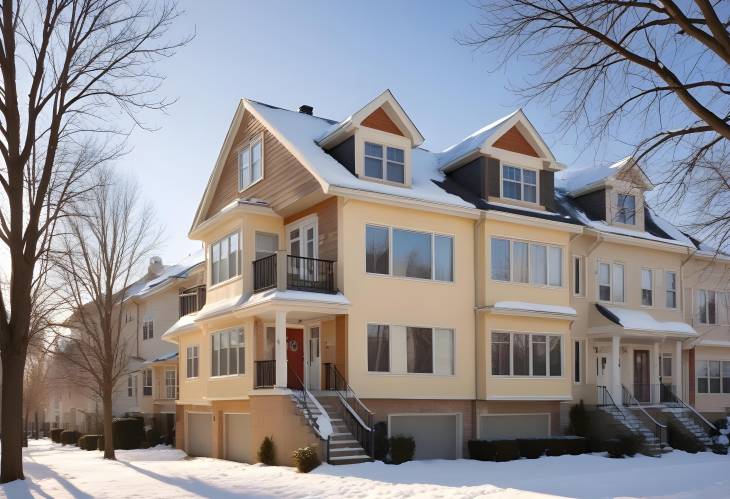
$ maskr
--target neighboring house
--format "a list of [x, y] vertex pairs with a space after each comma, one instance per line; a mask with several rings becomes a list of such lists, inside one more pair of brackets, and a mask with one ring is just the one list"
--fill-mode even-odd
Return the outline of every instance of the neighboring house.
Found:
[[692, 240], [650, 212], [642, 197], [653, 185], [631, 160], [583, 171], [564, 170], [521, 109], [483, 128], [438, 154], [421, 148], [424, 137], [388, 90], [341, 122], [317, 118], [308, 105], [293, 112], [243, 98], [238, 106], [188, 235], [205, 245], [208, 294], [206, 307], [177, 321], [163, 336], [178, 346], [181, 378], [176, 421], [178, 446], [190, 454], [253, 462], [264, 436], [273, 436], [281, 464], [300, 446], [316, 443], [331, 463], [357, 462], [370, 458], [375, 425], [385, 422], [388, 435], [409, 434], [416, 440], [416, 459], [465, 457], [466, 441], [475, 438], [536, 437], [559, 433], [565, 408], [581, 399], [623, 418], [627, 408], [652, 403], [653, 390], [682, 394], [682, 374], [690, 370], [677, 363], [698, 333], [683, 317], [682, 274], [697, 248]]
[[[184, 315], [195, 312], [205, 304], [204, 266], [202, 252], [197, 252], [175, 265], [164, 265], [159, 257], [152, 257], [145, 276], [127, 287], [122, 312], [122, 334], [127, 344], [128, 372], [116, 385], [113, 403], [114, 416], [133, 415], [143, 415], [148, 426], [154, 426], [163, 434], [167, 434], [174, 429], [175, 403], [178, 385], [177, 352], [170, 344], [161, 340], [162, 333]], [[54, 366], [55, 375], [51, 376], [54, 388], [51, 392], [47, 422], [53, 427], [63, 427], [84, 432], [99, 431], [102, 411], [101, 401], [92, 396], [88, 390], [63, 378], [61, 366]]]

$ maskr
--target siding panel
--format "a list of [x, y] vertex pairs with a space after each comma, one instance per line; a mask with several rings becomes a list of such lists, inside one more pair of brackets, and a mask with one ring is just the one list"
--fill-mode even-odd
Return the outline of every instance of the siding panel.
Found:
[[538, 153], [534, 149], [516, 127], [513, 127], [503, 134], [498, 140], [494, 142], [493, 146], [502, 149], [534, 157], [539, 157]]
[[360, 123], [364, 126], [401, 136], [405, 136], [398, 127], [381, 107], [376, 110], [364, 119]]

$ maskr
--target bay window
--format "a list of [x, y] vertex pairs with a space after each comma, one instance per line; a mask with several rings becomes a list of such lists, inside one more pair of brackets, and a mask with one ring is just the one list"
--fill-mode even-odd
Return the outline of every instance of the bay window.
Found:
[[493, 280], [520, 283], [529, 283], [535, 285], [557, 287], [562, 287], [563, 265], [563, 249], [559, 247], [493, 237], [491, 241], [491, 276]]
[[525, 201], [533, 203], [537, 203], [537, 171], [506, 165], [502, 165], [502, 197], [517, 200]]
[[242, 328], [223, 331], [212, 334], [211, 339], [211, 376], [221, 376], [245, 374], [245, 355], [244, 332]]
[[211, 284], [214, 285], [218, 283], [223, 282], [240, 274], [240, 265], [239, 261], [240, 257], [239, 238], [239, 234], [234, 232], [211, 245], [210, 253], [211, 269]]
[[516, 376], [553, 377], [562, 375], [562, 337], [558, 335], [531, 333], [503, 332], [491, 332], [491, 344], [492, 374], [500, 376]]
[[369, 142], [365, 142], [364, 147], [364, 175], [367, 177], [390, 181], [402, 184], [405, 182], [405, 151], [402, 149]]
[[697, 368], [697, 392], [703, 394], [707, 394], [730, 393], [730, 361], [710, 360], [698, 360], [696, 364]]

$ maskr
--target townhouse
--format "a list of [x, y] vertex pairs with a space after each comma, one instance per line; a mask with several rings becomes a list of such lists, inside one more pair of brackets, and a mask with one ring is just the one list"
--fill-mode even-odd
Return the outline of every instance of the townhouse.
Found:
[[204, 244], [207, 299], [200, 311], [180, 317], [162, 336], [178, 346], [180, 379], [175, 421], [177, 446], [192, 454], [254, 463], [262, 439], [273, 435], [280, 463], [287, 463], [293, 449], [315, 443], [331, 463], [366, 461], [372, 455], [374, 428], [384, 426], [388, 435], [410, 434], [416, 441], [416, 459], [465, 457], [465, 443], [471, 438], [503, 438], [559, 434], [568, 406], [578, 401], [622, 411], [682, 398], [684, 388], [693, 384], [690, 350], [700, 336], [685, 314], [687, 274], [698, 250], [697, 244], [650, 211], [643, 198], [652, 183], [632, 160], [580, 172], [564, 169], [521, 110], [488, 125], [440, 153], [421, 149], [424, 138], [389, 90], [341, 121], [318, 118], [307, 105], [294, 112], [247, 99], [239, 103], [188, 234]]

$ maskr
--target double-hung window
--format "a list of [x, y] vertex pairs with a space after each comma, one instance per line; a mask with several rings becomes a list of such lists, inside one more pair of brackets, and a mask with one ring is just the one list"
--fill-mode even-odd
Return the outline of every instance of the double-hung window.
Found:
[[186, 374], [187, 378], [198, 378], [199, 360], [199, 345], [193, 345], [186, 348]]
[[581, 256], [573, 256], [573, 292], [575, 296], [584, 296], [584, 258]]
[[717, 324], [716, 303], [716, 292], [711, 290], [698, 289], [696, 292], [697, 314], [699, 322], [703, 324]]
[[152, 396], [153, 377], [152, 368], [147, 368], [142, 371], [143, 377], [143, 396]]
[[213, 285], [227, 280], [240, 274], [240, 259], [239, 236], [238, 232], [234, 232], [211, 245], [210, 253], [211, 267], [211, 282]]
[[579, 340], [574, 340], [574, 350], [573, 369], [574, 383], [578, 384], [582, 382], [583, 378], [583, 365], [584, 361], [583, 357], [584, 353], [584, 345], [583, 341]]
[[263, 175], [263, 146], [262, 137], [257, 137], [248, 144], [239, 150], [238, 157], [239, 183], [239, 192], [262, 179]]
[[525, 201], [533, 203], [537, 203], [537, 172], [533, 170], [525, 169], [508, 165], [502, 165], [502, 196], [511, 199]]
[[650, 307], [653, 306], [653, 270], [649, 269], [641, 269], [641, 297], [642, 305]]
[[368, 367], [368, 372], [390, 372], [390, 329], [388, 325], [369, 324], [367, 328]]
[[624, 302], [624, 264], [599, 262], [598, 267], [598, 300], [603, 301]]
[[453, 273], [454, 245], [452, 236], [401, 229], [366, 225], [366, 271], [370, 273], [453, 282]]
[[491, 239], [491, 275], [493, 280], [521, 283], [529, 283], [535, 285], [558, 287], [562, 287], [563, 265], [563, 251], [561, 247], [520, 241], [514, 241], [495, 237]]
[[665, 353], [661, 355], [662, 369], [662, 377], [672, 377], [672, 354]]
[[177, 370], [174, 368], [167, 368], [165, 371], [165, 399], [176, 399], [178, 390], [177, 377]]
[[136, 384], [136, 376], [131, 374], [129, 374], [127, 380], [127, 396], [130, 398], [136, 398], [137, 385]]
[[153, 320], [149, 319], [144, 319], [142, 328], [143, 336], [143, 340], [153, 339], [154, 335], [154, 324]]
[[405, 181], [405, 151], [402, 149], [369, 142], [365, 142], [364, 147], [364, 176], [403, 184]]
[[492, 362], [492, 375], [515, 376], [554, 377], [562, 375], [562, 337], [558, 335], [509, 332], [491, 332]]
[[666, 298], [665, 296], [666, 307], [672, 309], [677, 309], [677, 276], [676, 272], [670, 271], [665, 272], [665, 288]]
[[212, 346], [211, 351], [212, 355], [211, 362], [211, 376], [221, 376], [245, 374], [245, 356], [244, 333], [242, 328], [234, 329], [214, 333], [211, 337], [211, 342]]
[[616, 221], [623, 224], [634, 225], [636, 224], [636, 201], [635, 196], [627, 194], [617, 194], [617, 208]]
[[455, 367], [454, 362], [454, 331], [450, 329], [376, 324], [368, 324], [367, 339], [368, 371], [374, 373], [424, 374], [445, 375], [453, 375]]
[[710, 360], [698, 360], [696, 364], [697, 368], [697, 392], [704, 394], [730, 393], [730, 361]]

